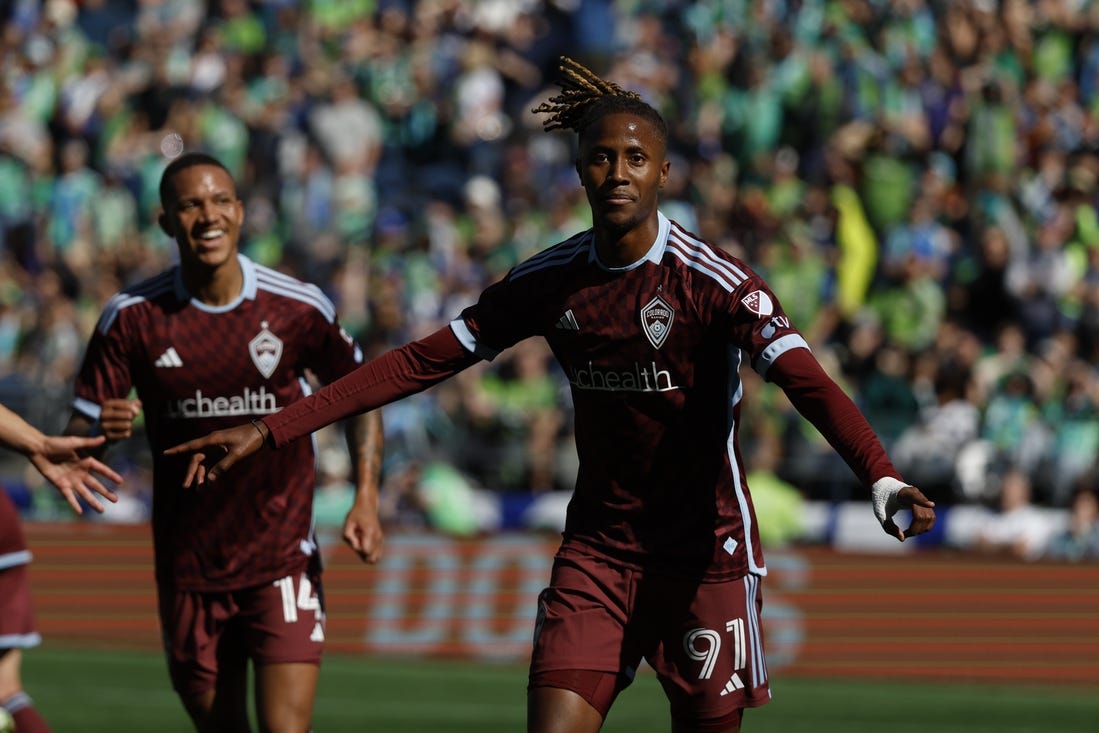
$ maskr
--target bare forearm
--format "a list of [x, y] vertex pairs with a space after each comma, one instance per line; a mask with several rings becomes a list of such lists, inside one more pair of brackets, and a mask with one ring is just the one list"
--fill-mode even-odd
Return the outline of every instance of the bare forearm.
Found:
[[384, 534], [379, 517], [379, 486], [383, 448], [383, 435], [381, 415], [378, 409], [358, 416], [348, 422], [347, 431], [354, 468], [355, 499], [344, 521], [343, 539], [365, 563], [377, 563], [383, 555]]
[[41, 451], [45, 436], [16, 413], [0, 404], [0, 444], [9, 449], [27, 456]]
[[347, 431], [348, 449], [352, 459], [352, 478], [358, 494], [365, 498], [374, 497], [376, 506], [377, 487], [379, 483], [384, 450], [384, 429], [380, 410], [373, 411], [354, 417], [348, 421]]

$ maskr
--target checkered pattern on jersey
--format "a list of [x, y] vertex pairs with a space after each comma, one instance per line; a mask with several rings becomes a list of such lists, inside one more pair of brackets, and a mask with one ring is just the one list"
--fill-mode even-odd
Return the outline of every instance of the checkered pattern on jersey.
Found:
[[624, 561], [725, 578], [765, 571], [755, 520], [736, 437], [740, 410], [742, 356], [761, 373], [786, 349], [807, 347], [764, 281], [744, 263], [692, 235], [660, 215], [660, 234], [646, 258], [628, 268], [610, 269], [598, 263], [589, 230], [532, 257], [491, 288], [453, 324], [465, 346], [488, 358], [525, 337], [545, 336], [572, 386], [580, 470], [566, 529], [566, 541], [580, 543]]
[[221, 590], [254, 585], [301, 570], [313, 549], [311, 531], [314, 461], [312, 441], [303, 439], [275, 453], [265, 453], [242, 463], [215, 485], [186, 491], [180, 487], [187, 457], [164, 457], [163, 449], [217, 429], [235, 426], [276, 411], [305, 395], [304, 373], [308, 369], [323, 381], [331, 381], [354, 369], [362, 361], [359, 348], [340, 328], [331, 302], [316, 288], [241, 258], [246, 280], [241, 298], [226, 307], [211, 308], [189, 298], [175, 269], [115, 296], [105, 309], [90, 344], [76, 384], [76, 407], [91, 413], [107, 398], [125, 396], [133, 385], [142, 401], [154, 467], [154, 532], [158, 578], [187, 590]]

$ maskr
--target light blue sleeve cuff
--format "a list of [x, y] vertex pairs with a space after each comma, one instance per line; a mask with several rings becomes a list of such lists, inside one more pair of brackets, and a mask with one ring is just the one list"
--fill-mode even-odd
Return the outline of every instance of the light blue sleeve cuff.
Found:
[[482, 359], [489, 361], [493, 360], [499, 355], [499, 351], [486, 346], [478, 342], [469, 329], [464, 320], [459, 318], [450, 322], [450, 328], [465, 349]]
[[77, 397], [73, 399], [72, 406], [74, 410], [84, 415], [96, 423], [100, 420], [102, 409], [100, 405], [85, 399]]
[[766, 380], [766, 373], [779, 356], [791, 350], [799, 348], [811, 349], [801, 334], [791, 334], [778, 339], [766, 347], [755, 362], [754, 369], [762, 378]]

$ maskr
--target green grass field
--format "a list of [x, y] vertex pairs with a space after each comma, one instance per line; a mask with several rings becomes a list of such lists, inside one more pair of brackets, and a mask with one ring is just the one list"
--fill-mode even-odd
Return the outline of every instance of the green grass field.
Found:
[[[872, 733], [1093, 733], [1099, 729], [1099, 694], [1094, 690], [1059, 691], [1043, 685], [1029, 688], [860, 681], [787, 679], [780, 676], [772, 682], [774, 700], [762, 709], [749, 711], [744, 726], [746, 733]], [[469, 732], [488, 733], [521, 733], [524, 726], [525, 668], [517, 666], [433, 661], [413, 661], [328, 655], [323, 666], [315, 720], [317, 733], [356, 731], [415, 733]], [[154, 653], [57, 648], [48, 645], [27, 652], [24, 663], [24, 684], [57, 733], [139, 732], [186, 733], [191, 730], [169, 685], [161, 657]], [[651, 674], [644, 674], [619, 699], [603, 729], [609, 733], [657, 733], [668, 730], [664, 694]]]

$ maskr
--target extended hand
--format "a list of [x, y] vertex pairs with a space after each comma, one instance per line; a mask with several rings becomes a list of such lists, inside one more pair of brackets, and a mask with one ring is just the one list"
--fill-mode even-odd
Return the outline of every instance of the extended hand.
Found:
[[117, 495], [102, 484], [95, 474], [100, 475], [116, 483], [122, 483], [123, 477], [95, 458], [80, 453], [101, 446], [105, 441], [105, 435], [92, 438], [73, 436], [48, 436], [42, 441], [40, 449], [28, 455], [29, 460], [46, 479], [57, 488], [77, 514], [83, 514], [79, 499], [83, 499], [96, 511], [102, 513], [105, 507], [96, 498], [96, 494], [117, 503]]
[[260, 449], [264, 444], [264, 438], [255, 424], [247, 423], [236, 427], [216, 431], [203, 437], [191, 440], [165, 450], [164, 455], [193, 454], [183, 483], [184, 488], [216, 481], [221, 474], [229, 470], [241, 460]]

